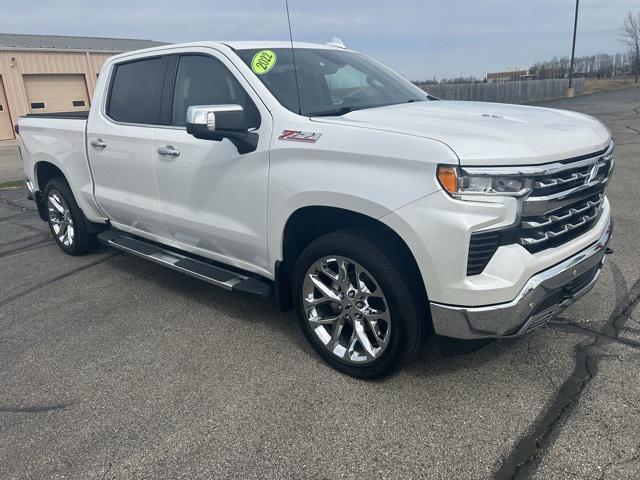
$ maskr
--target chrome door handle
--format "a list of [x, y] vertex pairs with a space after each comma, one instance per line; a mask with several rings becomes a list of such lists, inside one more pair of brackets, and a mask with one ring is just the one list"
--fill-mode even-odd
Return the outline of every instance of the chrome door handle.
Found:
[[98, 138], [99, 139], [95, 139], [90, 142], [91, 146], [95, 147], [96, 148], [106, 148], [107, 146], [106, 141], [105, 143], [102, 139]]
[[170, 145], [165, 146], [167, 147], [159, 147], [157, 150], [160, 155], [166, 156], [177, 157], [180, 155], [180, 151], [174, 147]]

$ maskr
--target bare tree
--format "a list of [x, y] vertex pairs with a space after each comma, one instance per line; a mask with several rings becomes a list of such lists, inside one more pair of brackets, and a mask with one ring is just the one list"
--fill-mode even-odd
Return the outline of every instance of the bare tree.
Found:
[[635, 82], [638, 83], [640, 74], [640, 14], [634, 16], [630, 10], [626, 16], [621, 29], [623, 43], [628, 47], [631, 55], [634, 67], [633, 68], [635, 75]]

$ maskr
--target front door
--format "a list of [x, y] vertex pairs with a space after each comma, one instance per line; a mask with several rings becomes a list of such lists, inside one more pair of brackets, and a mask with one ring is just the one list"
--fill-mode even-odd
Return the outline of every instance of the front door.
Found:
[[145, 58], [115, 65], [110, 82], [110, 91], [104, 111], [92, 111], [87, 129], [88, 154], [95, 183], [95, 198], [115, 226], [136, 233], [162, 236], [164, 232], [160, 215], [154, 162], [156, 158], [153, 139], [156, 127], [160, 122], [160, 110], [162, 90], [168, 57]]
[[[255, 95], [249, 95], [250, 88], [226, 57], [210, 50], [211, 54], [195, 54], [181, 55], [175, 64], [176, 72], [171, 114], [171, 127], [155, 129], [155, 157], [161, 216], [170, 240], [186, 250], [254, 271], [268, 268], [266, 240], [267, 220], [267, 195], [269, 162], [268, 149], [272, 125], [270, 113]], [[244, 108], [249, 124], [260, 135], [257, 151], [241, 155], [229, 140], [217, 141], [197, 139], [187, 133], [184, 126], [188, 107], [192, 105], [219, 105], [238, 104]], [[179, 156], [166, 155], [166, 148], [179, 152]]]

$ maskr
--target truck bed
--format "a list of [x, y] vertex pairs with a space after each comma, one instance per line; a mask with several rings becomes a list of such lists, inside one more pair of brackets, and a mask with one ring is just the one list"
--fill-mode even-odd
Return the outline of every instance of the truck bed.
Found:
[[60, 113], [34, 114], [19, 117], [19, 127], [25, 173], [36, 189], [43, 189], [45, 185], [40, 185], [38, 173], [41, 165], [48, 165], [57, 168], [68, 181], [81, 209], [93, 218], [100, 217], [101, 214], [93, 196], [93, 182], [87, 158], [86, 139], [86, 129], [88, 112], [64, 112]]

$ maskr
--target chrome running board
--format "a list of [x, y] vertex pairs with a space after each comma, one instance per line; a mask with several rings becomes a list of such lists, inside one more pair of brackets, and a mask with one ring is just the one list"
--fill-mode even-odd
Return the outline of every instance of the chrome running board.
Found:
[[260, 277], [229, 270], [195, 257], [185, 255], [162, 247], [155, 243], [113, 229], [109, 229], [98, 234], [98, 239], [103, 243], [112, 247], [135, 255], [230, 291], [244, 293], [264, 298], [271, 296], [273, 292], [272, 284], [267, 280]]

